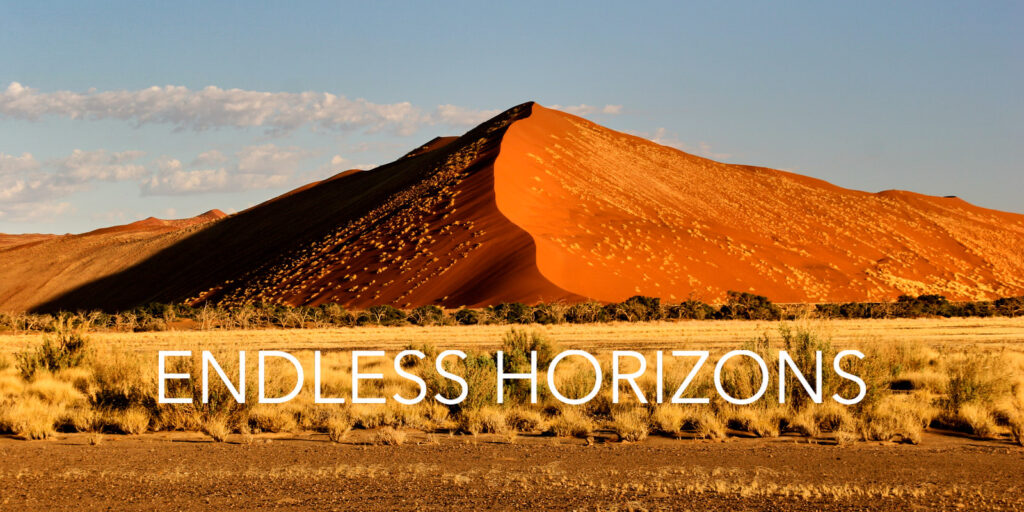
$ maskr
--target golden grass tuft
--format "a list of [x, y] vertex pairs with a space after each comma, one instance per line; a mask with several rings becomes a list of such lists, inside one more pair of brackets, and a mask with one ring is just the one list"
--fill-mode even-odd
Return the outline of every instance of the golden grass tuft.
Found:
[[407, 438], [407, 434], [400, 430], [390, 427], [383, 427], [376, 432], [373, 437], [373, 444], [378, 445], [386, 445], [395, 446], [404, 444]]
[[57, 428], [63, 431], [80, 432], [89, 432], [97, 429], [100, 416], [94, 409], [84, 405], [78, 405], [62, 410], [58, 415], [56, 421]]
[[327, 420], [326, 425], [327, 434], [330, 441], [337, 443], [343, 442], [351, 431], [353, 426], [350, 418], [344, 414], [334, 414]]
[[583, 414], [576, 409], [567, 407], [562, 409], [559, 415], [550, 421], [548, 427], [550, 432], [559, 437], [573, 437], [584, 438], [591, 435], [596, 427], [595, 422], [589, 417]]
[[70, 383], [58, 380], [47, 376], [46, 377], [39, 375], [27, 387], [28, 394], [35, 396], [49, 403], [59, 405], [69, 405], [85, 401], [85, 396]]
[[134, 406], [123, 410], [108, 410], [102, 416], [100, 421], [108, 428], [120, 433], [133, 435], [145, 433], [148, 429], [151, 421], [150, 413], [145, 408]]
[[298, 426], [293, 413], [288, 409], [282, 406], [278, 406], [259, 404], [248, 410], [248, 425], [257, 432], [267, 432], [271, 433], [292, 432], [296, 430]]
[[54, 425], [60, 409], [35, 397], [26, 397], [12, 404], [5, 405], [0, 412], [0, 430], [8, 431], [24, 439], [36, 440], [50, 438], [55, 432]]
[[649, 415], [645, 409], [638, 407], [628, 409], [614, 412], [612, 416], [612, 428], [619, 437], [620, 441], [633, 442], [637, 442], [642, 441], [648, 437], [650, 430]]
[[545, 430], [546, 424], [546, 420], [544, 416], [540, 411], [523, 406], [517, 406], [507, 410], [506, 420], [507, 424], [514, 430], [520, 432], [533, 432]]
[[982, 404], [969, 403], [961, 406], [957, 413], [957, 418], [961, 422], [969, 429], [971, 433], [981, 438], [990, 439], [995, 437], [997, 433], [997, 428], [994, 417], [991, 413], [988, 407]]
[[202, 432], [210, 437], [216, 442], [225, 442], [231, 431], [227, 424], [226, 419], [219, 415], [218, 415], [207, 418], [202, 427]]

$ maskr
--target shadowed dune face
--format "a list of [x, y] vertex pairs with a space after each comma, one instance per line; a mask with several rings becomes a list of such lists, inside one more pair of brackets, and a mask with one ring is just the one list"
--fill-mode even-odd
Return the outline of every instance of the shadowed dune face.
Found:
[[620, 300], [638, 293], [676, 301], [691, 297], [716, 302], [729, 290], [749, 291], [787, 302], [891, 299], [900, 294], [940, 293], [958, 300], [1024, 294], [1024, 216], [977, 208], [956, 198], [936, 198], [905, 192], [863, 193], [782, 171], [718, 163], [601, 127], [580, 118], [528, 103], [510, 109], [460, 137], [437, 137], [393, 162], [370, 171], [348, 171], [292, 191], [225, 219], [213, 212], [192, 222], [149, 220], [84, 234], [0, 245], [0, 310], [121, 309], [151, 302], [319, 304], [333, 302], [359, 307], [381, 304], [410, 307], [428, 304], [480, 306], [504, 302]]
[[76, 288], [115, 274], [173, 245], [208, 224], [226, 216], [220, 210], [212, 210], [201, 215], [187, 219], [169, 220], [150, 218], [129, 224], [101, 229], [78, 235], [24, 235], [10, 237], [21, 241], [5, 246], [0, 244], [0, 310], [21, 310], [30, 309], [46, 301], [72, 291]]
[[[257, 302], [272, 302], [292, 305], [334, 302], [360, 307], [378, 304], [413, 306], [425, 304], [478, 305], [514, 300], [531, 302], [581, 299], [550, 283], [536, 270], [533, 238], [499, 214], [494, 199], [492, 165], [505, 130], [513, 121], [529, 115], [531, 104], [524, 104], [505, 112], [459, 138], [438, 138], [392, 163], [370, 171], [345, 173], [291, 192], [210, 225], [130, 261], [116, 260], [120, 272], [101, 275], [77, 288], [22, 307], [39, 310], [95, 308], [116, 309], [152, 302], [213, 302], [229, 305]], [[57, 268], [67, 263], [51, 257], [46, 263]], [[8, 301], [0, 309], [14, 309]]]
[[1024, 216], [979, 208], [954, 198], [939, 198], [904, 192], [868, 193], [843, 189], [818, 180], [776, 170], [719, 163], [604, 128], [572, 115], [535, 106], [530, 118], [516, 122], [506, 133], [495, 169], [497, 206], [510, 220], [530, 233], [537, 245], [537, 265], [543, 275], [561, 288], [603, 301], [619, 300], [638, 294], [681, 300], [691, 296], [707, 300], [721, 299], [728, 290], [751, 291], [782, 302], [857, 301], [891, 299], [903, 293], [941, 293], [953, 298], [978, 299], [1024, 293]]
[[361, 307], [382, 304], [408, 307], [426, 304], [463, 305], [482, 305], [514, 300], [535, 302], [578, 298], [545, 280], [537, 270], [534, 259], [536, 251], [530, 236], [501, 215], [495, 204], [492, 165], [506, 127], [515, 120], [529, 114], [530, 104], [515, 108], [455, 141], [441, 137], [410, 153], [391, 166], [359, 174], [366, 179], [407, 176], [407, 186], [384, 196], [354, 189], [348, 193], [365, 195], [374, 205], [369, 211], [337, 223], [337, 227], [311, 240], [307, 240], [237, 280], [191, 298], [192, 303], [210, 300], [230, 304], [263, 301], [313, 305], [334, 302]]

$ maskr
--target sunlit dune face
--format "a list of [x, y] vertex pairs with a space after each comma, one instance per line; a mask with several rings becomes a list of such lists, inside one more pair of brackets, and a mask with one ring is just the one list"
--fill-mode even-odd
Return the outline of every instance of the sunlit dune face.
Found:
[[537, 245], [537, 265], [543, 275], [564, 289], [601, 300], [618, 300], [638, 294], [681, 300], [690, 297], [716, 301], [729, 290], [757, 292], [781, 301], [888, 300], [902, 293], [942, 293], [953, 297], [976, 298], [1019, 293], [1024, 289], [1024, 258], [1014, 247], [1024, 246], [1024, 216], [988, 211], [957, 200], [906, 193], [871, 194], [843, 189], [814, 179], [774, 170], [718, 163], [610, 130], [570, 115], [536, 106], [530, 118], [514, 123], [505, 136], [494, 173], [498, 207], [511, 221], [531, 234]]

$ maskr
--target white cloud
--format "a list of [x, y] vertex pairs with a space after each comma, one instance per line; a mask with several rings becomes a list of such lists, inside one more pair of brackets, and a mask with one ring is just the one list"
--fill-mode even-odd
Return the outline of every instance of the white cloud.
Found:
[[304, 126], [340, 131], [363, 130], [371, 131], [390, 130], [403, 134], [411, 134], [421, 126], [434, 124], [467, 125], [476, 124], [499, 112], [490, 110], [476, 110], [443, 104], [429, 114], [407, 102], [379, 104], [362, 99], [352, 99], [326, 92], [277, 93], [234, 89], [222, 89], [213, 85], [195, 91], [182, 86], [151, 87], [139, 90], [89, 91], [82, 93], [69, 91], [41, 92], [13, 81], [0, 95], [0, 117], [30, 120], [37, 120], [50, 116], [89, 120], [113, 119], [133, 122], [137, 125], [152, 124], [168, 124], [179, 130], [203, 130], [222, 127], [263, 127], [273, 131], [286, 132]]
[[50, 222], [63, 215], [73, 212], [75, 210], [69, 202], [40, 202], [38, 203], [28, 203], [8, 204], [0, 203], [0, 221], [9, 222]]
[[138, 212], [124, 209], [117, 208], [110, 210], [91, 214], [91, 219], [102, 223], [108, 225], [123, 224], [129, 222], [129, 219], [137, 219], [142, 215]]
[[280, 147], [273, 144], [246, 147], [235, 153], [237, 160], [233, 165], [203, 168], [196, 163], [226, 160], [206, 152], [198, 156], [188, 168], [179, 160], [164, 156], [156, 162], [156, 171], [141, 183], [141, 190], [144, 195], [181, 195], [216, 192], [233, 192], [281, 187], [291, 184], [291, 178], [297, 173], [301, 162], [313, 156], [312, 152], [294, 146]]
[[469, 109], [455, 105], [445, 104], [437, 107], [432, 117], [432, 124], [442, 124], [460, 126], [474, 126], [482, 123], [502, 112], [501, 110], [479, 110]]
[[693, 154], [707, 158], [721, 161], [731, 158], [733, 155], [729, 153], [715, 152], [708, 142], [700, 141], [695, 149], [691, 147], [678, 138], [676, 134], [669, 134], [665, 128], [659, 126], [654, 133], [646, 132], [629, 132], [633, 135], [640, 137], [646, 138], [655, 143], [671, 147]]
[[698, 154], [713, 159], [718, 160], [722, 160], [731, 158], [732, 154], [726, 153], [714, 152], [709, 144], [703, 141], [698, 143]]
[[157, 163], [157, 171], [140, 185], [144, 195], [168, 195], [211, 192], [226, 190], [228, 186], [228, 174], [225, 168], [215, 169], [185, 169], [179, 160], [171, 158], [161, 158]]
[[200, 166], [215, 165], [223, 163], [230, 159], [221, 152], [217, 150], [209, 150], [200, 154], [193, 160], [192, 165], [195, 166]]
[[279, 174], [290, 174], [295, 172], [301, 161], [312, 156], [310, 152], [295, 146], [279, 147], [271, 143], [247, 147], [236, 153], [238, 159], [237, 170], [242, 173]]
[[21, 173], [34, 170], [39, 168], [40, 164], [31, 154], [26, 152], [20, 156], [8, 155], [0, 152], [0, 175], [5, 174]]
[[622, 113], [622, 105], [606, 105], [602, 107], [583, 104], [572, 106], [573, 105], [564, 106], [555, 104], [548, 107], [550, 108], [579, 116], [585, 116], [598, 113], [612, 115], [617, 115]]
[[53, 173], [31, 172], [20, 175], [0, 175], [0, 204], [26, 203], [44, 201], [69, 194], [75, 190], [78, 186], [64, 182]]
[[129, 151], [109, 153], [105, 150], [85, 151], [75, 149], [70, 156], [52, 162], [61, 177], [73, 183], [83, 183], [95, 181], [123, 181], [141, 178], [147, 172], [145, 166], [133, 162], [143, 157], [145, 153], [141, 151]]

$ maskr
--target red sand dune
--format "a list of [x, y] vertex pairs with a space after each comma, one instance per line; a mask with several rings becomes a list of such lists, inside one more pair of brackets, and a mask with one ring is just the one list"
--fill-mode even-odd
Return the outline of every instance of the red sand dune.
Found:
[[[6, 279], [0, 279], [0, 309], [121, 308], [152, 301], [236, 304], [265, 301], [295, 305], [337, 302], [352, 306], [441, 304], [446, 306], [589, 299], [616, 301], [638, 294], [681, 300], [690, 297], [716, 302], [729, 290], [750, 291], [783, 302], [890, 300], [901, 294], [939, 293], [958, 300], [1024, 294], [1024, 216], [979, 208], [954, 198], [938, 198], [895, 190], [875, 194], [843, 189], [815, 179], [769, 169], [718, 163], [601, 127], [580, 118], [529, 103], [511, 109], [460, 137], [437, 138], [393, 162], [370, 171], [345, 173], [302, 187], [231, 217], [187, 228], [164, 226], [158, 235], [139, 235], [136, 222], [134, 245], [114, 248], [94, 232], [67, 246], [66, 237], [41, 242], [38, 254], [51, 254], [27, 268], [27, 249], [12, 247], [0, 253]], [[69, 285], [68, 272], [85, 258], [107, 267]], [[79, 246], [92, 235], [98, 245], [90, 252]], [[118, 227], [102, 236], [122, 236]]]
[[[150, 218], [129, 224], [100, 229], [78, 235], [0, 235], [0, 310], [21, 310], [28, 309], [100, 278], [124, 269], [167, 247], [210, 222], [227, 216], [219, 210], [213, 210], [192, 218], [175, 220]], [[13, 238], [30, 237], [27, 243], [4, 245], [2, 241], [8, 236]], [[102, 303], [92, 307], [101, 308]]]

